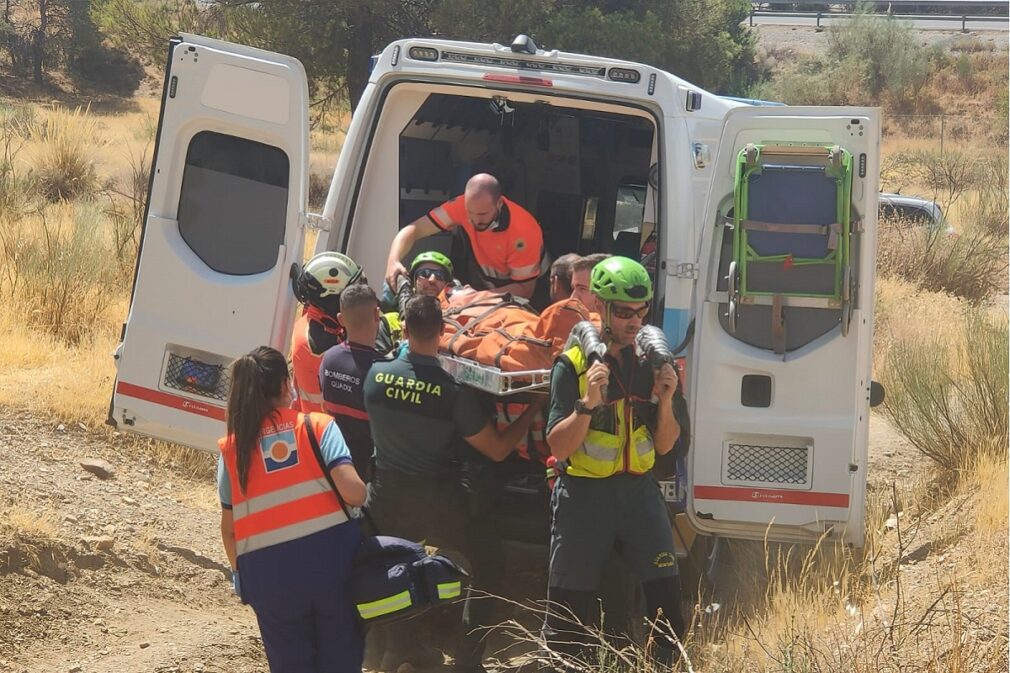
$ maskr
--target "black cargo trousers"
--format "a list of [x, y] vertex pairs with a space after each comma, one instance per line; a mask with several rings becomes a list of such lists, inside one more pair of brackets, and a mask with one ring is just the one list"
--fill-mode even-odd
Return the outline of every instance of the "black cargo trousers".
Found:
[[[482, 492], [468, 493], [461, 474], [455, 471], [435, 476], [419, 477], [388, 470], [377, 469], [373, 480], [369, 485], [369, 509], [381, 533], [404, 538], [431, 546], [458, 551], [470, 562], [472, 581], [464, 605], [462, 635], [454, 655], [457, 668], [474, 666], [482, 660], [488, 628], [492, 627], [493, 600], [473, 595], [475, 591], [498, 594], [504, 570], [503, 548], [493, 518], [487, 507], [489, 500]], [[386, 645], [407, 652], [418, 644], [419, 636], [417, 627], [408, 621], [390, 625], [386, 634]]]

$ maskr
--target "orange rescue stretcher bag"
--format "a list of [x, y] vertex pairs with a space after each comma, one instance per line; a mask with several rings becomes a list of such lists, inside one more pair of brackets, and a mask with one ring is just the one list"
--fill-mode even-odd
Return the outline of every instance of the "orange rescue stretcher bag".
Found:
[[[538, 315], [524, 299], [489, 291], [464, 291], [455, 293], [443, 303], [443, 315], [446, 327], [440, 345], [443, 351], [506, 371], [515, 372], [549, 369], [564, 348], [573, 327], [582, 320], [590, 320], [599, 327], [600, 319], [576, 299], [566, 299], [551, 305]], [[517, 444], [517, 453], [525, 459], [543, 462], [550, 454], [545, 437], [545, 420], [541, 414], [534, 421], [527, 436]], [[504, 429], [526, 409], [527, 404], [519, 401], [499, 400], [496, 405], [498, 429]]]
[[526, 301], [509, 294], [499, 294], [488, 291], [453, 294], [443, 309], [443, 315], [446, 327], [440, 345], [443, 351], [507, 371], [522, 371], [549, 368], [553, 359], [551, 342], [535, 337], [534, 327], [539, 317]]

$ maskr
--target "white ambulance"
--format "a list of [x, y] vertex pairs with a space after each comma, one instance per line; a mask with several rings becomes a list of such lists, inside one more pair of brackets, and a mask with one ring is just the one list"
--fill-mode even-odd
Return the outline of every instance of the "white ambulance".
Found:
[[540, 49], [523, 35], [507, 46], [415, 38], [392, 42], [378, 57], [348, 130], [322, 214], [308, 213], [309, 103], [304, 67], [294, 58], [190, 34], [171, 40], [146, 216], [129, 315], [117, 353], [118, 369], [109, 422], [126, 430], [211, 451], [224, 431], [228, 363], [260, 344], [287, 350], [295, 307], [288, 272], [301, 260], [306, 229], [320, 228], [316, 250], [340, 250], [362, 264], [373, 283], [381, 281], [391, 240], [399, 228], [461, 191], [468, 177], [483, 170], [499, 177], [507, 195], [539, 218], [549, 254], [608, 252], [642, 259], [655, 274], [656, 295], [650, 319], [665, 330], [670, 344], [684, 343], [693, 438], [687, 465], [686, 515], [694, 532], [723, 537], [811, 543], [824, 535], [862, 546], [867, 459], [880, 120], [877, 108], [755, 107], [718, 97], [664, 71], [638, 63]]

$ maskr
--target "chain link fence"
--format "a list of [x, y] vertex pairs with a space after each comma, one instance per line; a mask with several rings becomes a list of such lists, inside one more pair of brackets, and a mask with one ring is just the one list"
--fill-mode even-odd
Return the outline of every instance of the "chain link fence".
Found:
[[988, 129], [978, 129], [979, 119], [973, 115], [941, 113], [937, 114], [884, 114], [883, 136], [900, 135], [910, 138], [932, 140], [942, 154], [947, 149], [954, 149], [968, 139], [978, 137], [980, 131], [988, 131]]

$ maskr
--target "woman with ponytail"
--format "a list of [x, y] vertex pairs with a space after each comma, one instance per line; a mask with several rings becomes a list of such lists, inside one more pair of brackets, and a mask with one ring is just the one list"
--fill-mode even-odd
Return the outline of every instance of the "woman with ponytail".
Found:
[[[327, 414], [303, 414], [290, 408], [292, 396], [289, 373], [284, 356], [273, 348], [260, 347], [235, 361], [231, 368], [231, 388], [227, 411], [227, 436], [219, 441], [221, 452], [218, 470], [222, 538], [232, 570], [235, 592], [255, 610], [271, 673], [361, 673], [362, 637], [348, 589], [351, 563], [361, 537], [356, 520], [349, 520], [340, 500], [354, 507], [365, 502], [366, 488], [353, 467], [350, 452], [336, 424]], [[341, 498], [331, 488], [323, 469], [329, 472]]]

